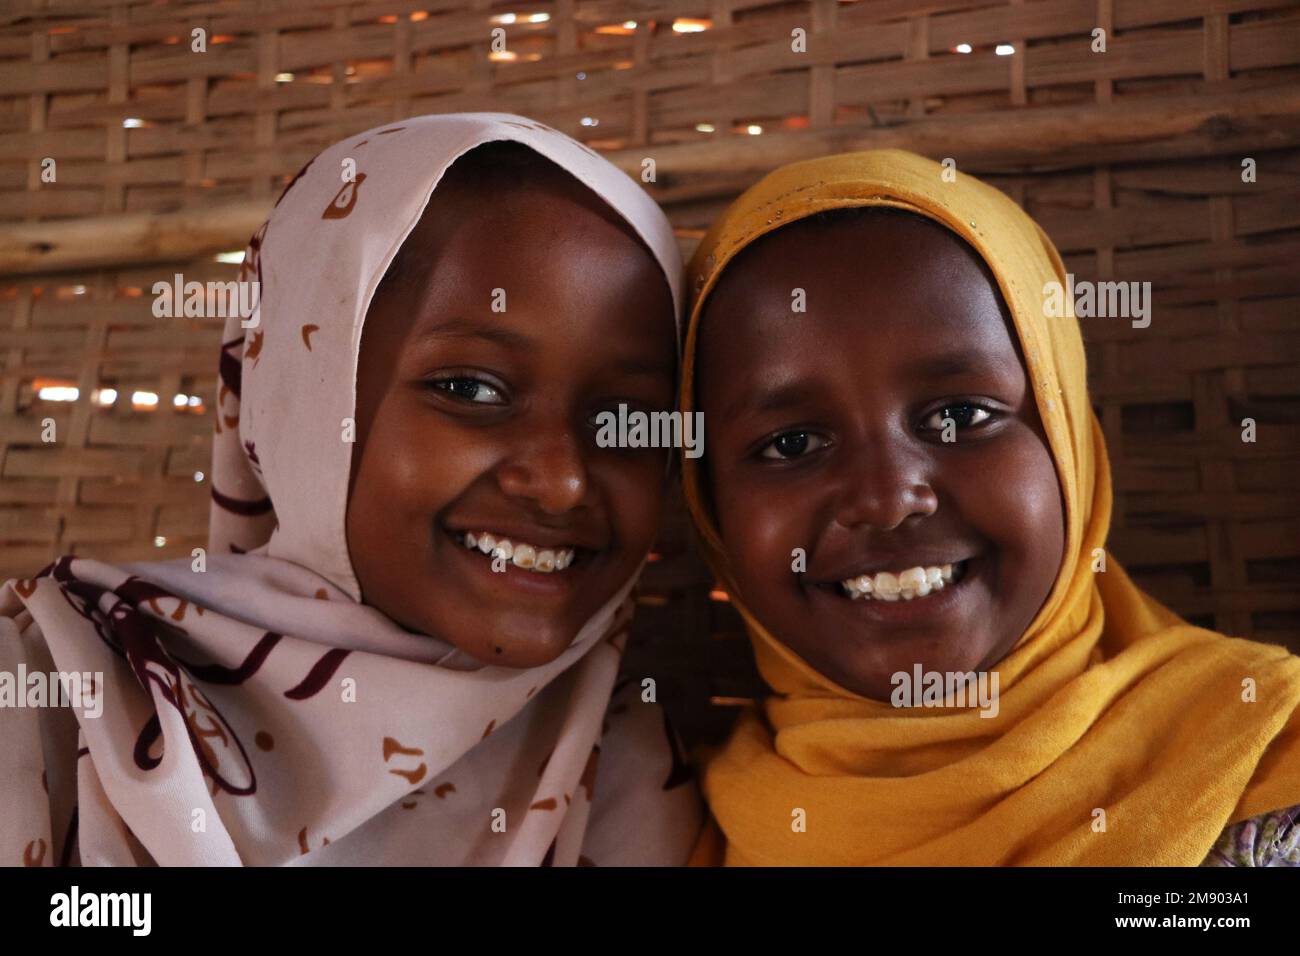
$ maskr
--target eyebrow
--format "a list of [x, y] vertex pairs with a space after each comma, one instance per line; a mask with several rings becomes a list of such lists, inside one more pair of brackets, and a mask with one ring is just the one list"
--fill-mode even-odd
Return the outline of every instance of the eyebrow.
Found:
[[[535, 350], [538, 344], [536, 339], [517, 331], [492, 327], [458, 318], [440, 322], [418, 333], [414, 339], [414, 345], [419, 345], [454, 339], [480, 339], [517, 351]], [[675, 362], [650, 359], [635, 355], [620, 356], [612, 364], [616, 371], [624, 375], [654, 377], [674, 377], [676, 369]]]
[[487, 326], [461, 319], [450, 319], [429, 327], [418, 334], [415, 338], [415, 344], [422, 344], [450, 339], [464, 339], [477, 338], [515, 350], [525, 350], [535, 347], [536, 341], [520, 332]]
[[756, 391], [748, 391], [724, 410], [724, 415], [729, 418], [738, 416], [743, 413], [764, 413], [777, 410], [807, 402], [815, 396], [815, 389], [802, 382], [793, 382], [764, 390]]
[[[901, 365], [901, 375], [910, 379], [940, 380], [957, 377], [975, 371], [992, 370], [995, 365], [987, 351], [980, 349], [965, 349], [927, 356]], [[758, 414], [775, 411], [809, 402], [816, 398], [817, 387], [802, 380], [798, 380], [763, 390], [749, 391], [725, 409], [724, 414], [730, 418], [745, 413]]]
[[953, 351], [927, 356], [902, 365], [902, 372], [905, 376], [932, 379], [941, 379], [954, 377], [976, 371], [995, 369], [997, 364], [990, 353], [985, 350], [976, 348]]

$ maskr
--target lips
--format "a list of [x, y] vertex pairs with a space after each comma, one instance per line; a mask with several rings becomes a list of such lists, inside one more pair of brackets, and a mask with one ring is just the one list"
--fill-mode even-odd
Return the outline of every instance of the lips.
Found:
[[[856, 596], [845, 587], [844, 581], [854, 581], [867, 574], [849, 574], [838, 580], [804, 580], [803, 586], [816, 607], [826, 610], [841, 626], [850, 628], [844, 633], [859, 633], [853, 629], [865, 625], [872, 641], [891, 636], [903, 637], [921, 628], [952, 627], [979, 610], [985, 600], [990, 562], [982, 554], [959, 561], [916, 564], [907, 568], [909, 562], [891, 558], [888, 562], [901, 570], [889, 570], [877, 563], [871, 575], [872, 592], [868, 597], [859, 590]], [[952, 579], [939, 588], [932, 585], [928, 594], [919, 594], [920, 587], [911, 587], [911, 597], [905, 597], [901, 583], [895, 594], [885, 578], [884, 592], [876, 591], [876, 580], [882, 571], [899, 581], [906, 572], [937, 568], [943, 581], [943, 566], [952, 563]], [[919, 584], [919, 575], [910, 573], [906, 579], [913, 585]]]
[[926, 552], [927, 558], [912, 557], [901, 551], [897, 557], [858, 562], [859, 573], [850, 565], [834, 579], [808, 577], [805, 583], [817, 602], [853, 620], [866, 620], [885, 627], [903, 629], [937, 623], [955, 614], [968, 613], [972, 607], [970, 600], [980, 589], [987, 563], [981, 553], [963, 559], [950, 552]]

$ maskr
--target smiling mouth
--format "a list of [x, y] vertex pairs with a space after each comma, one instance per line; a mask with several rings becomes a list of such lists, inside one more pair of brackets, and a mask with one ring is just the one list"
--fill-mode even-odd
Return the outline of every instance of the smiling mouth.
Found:
[[576, 561], [580, 561], [586, 550], [575, 546], [545, 547], [521, 541], [517, 541], [486, 531], [453, 533], [452, 537], [466, 549], [480, 554], [487, 560], [503, 559], [516, 568], [538, 574], [552, 574], [565, 571]]
[[898, 571], [883, 571], [873, 574], [866, 574], [842, 580], [831, 587], [841, 596], [853, 600], [893, 602], [919, 600], [959, 583], [965, 576], [970, 559], [950, 564], [913, 567]]

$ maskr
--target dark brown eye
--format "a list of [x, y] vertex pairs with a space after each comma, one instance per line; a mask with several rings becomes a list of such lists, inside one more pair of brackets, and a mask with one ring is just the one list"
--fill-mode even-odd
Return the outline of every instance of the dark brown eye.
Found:
[[497, 388], [479, 379], [461, 376], [431, 380], [428, 384], [430, 388], [443, 391], [454, 397], [465, 401], [482, 404], [504, 404], [504, 398]]
[[990, 410], [980, 405], [970, 402], [957, 402], [942, 408], [929, 415], [922, 424], [923, 429], [939, 431], [943, 429], [945, 420], [951, 419], [957, 428], [962, 429], [981, 424], [991, 418]]
[[823, 446], [826, 442], [821, 437], [806, 431], [791, 431], [779, 435], [765, 446], [759, 456], [766, 459], [775, 459], [779, 460], [797, 458]]

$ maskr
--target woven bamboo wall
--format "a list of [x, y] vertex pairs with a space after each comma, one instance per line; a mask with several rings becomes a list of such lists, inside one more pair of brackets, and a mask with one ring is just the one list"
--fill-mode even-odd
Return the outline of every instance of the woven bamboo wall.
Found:
[[[634, 175], [653, 157], [657, 180], [648, 186], [679, 228], [684, 251], [735, 194], [781, 162], [847, 149], [902, 145], [982, 176], [1009, 193], [1045, 226], [1079, 278], [1152, 281], [1156, 300], [1150, 329], [1107, 318], [1085, 321], [1094, 398], [1111, 447], [1117, 488], [1113, 549], [1144, 585], [1195, 622], [1300, 648], [1300, 516], [1294, 486], [1300, 442], [1300, 5], [1216, 0], [1011, 0], [1007, 2], [620, 0], [353, 2], [9, 2], [0, 9], [0, 578], [31, 572], [62, 552], [122, 560], [183, 555], [205, 540], [208, 454], [219, 320], [154, 319], [150, 286], [181, 271], [187, 280], [232, 279], [236, 268], [213, 254], [242, 248], [286, 180], [322, 147], [367, 127], [417, 113], [494, 109], [528, 114], [589, 143]], [[673, 510], [645, 584], [632, 667], [670, 675], [659, 686], [690, 739], [714, 739], [755, 685], [734, 612], [711, 592], [679, 507]], [[77, 387], [78, 401], [40, 400], [38, 388]], [[1240, 440], [1245, 417], [1257, 421], [1257, 442]], [[1256, 160], [1257, 182], [1242, 182], [1242, 159]], [[1107, 51], [1092, 51], [1095, 28], [1106, 30]], [[57, 441], [41, 441], [44, 420], [54, 419]], [[206, 51], [192, 50], [194, 29], [205, 30]], [[154, 408], [131, 400], [136, 392], [157, 395]], [[493, 50], [492, 29], [504, 29], [505, 50]]]

